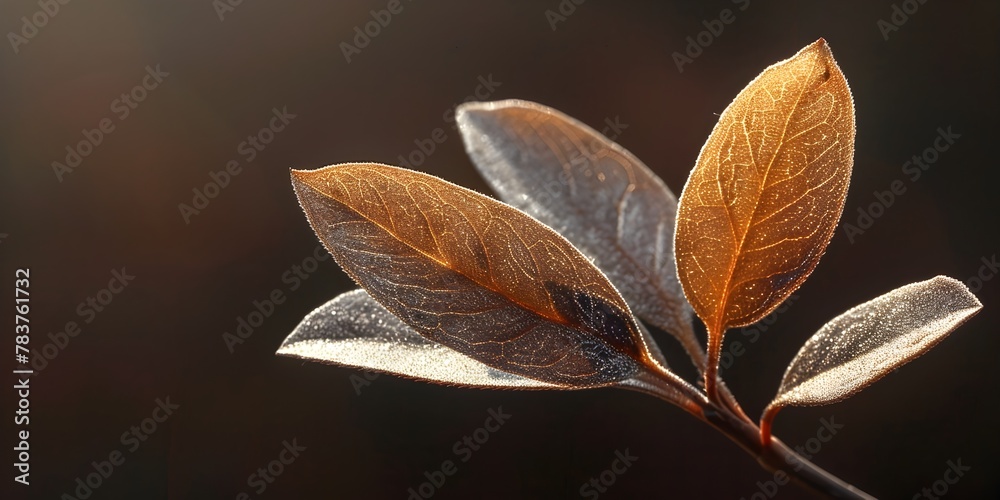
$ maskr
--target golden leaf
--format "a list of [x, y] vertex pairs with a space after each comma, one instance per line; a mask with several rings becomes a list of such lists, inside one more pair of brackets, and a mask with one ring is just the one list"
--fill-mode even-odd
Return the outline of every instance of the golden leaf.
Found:
[[754, 323], [768, 314], [801, 285], [816, 266], [834, 232], [845, 202], [852, 166], [855, 129], [852, 97], [845, 79], [823, 38], [789, 58], [764, 70], [726, 108], [702, 150], [682, 194], [678, 208], [675, 250], [679, 279], [692, 308], [706, 324], [709, 334], [709, 369], [715, 372], [723, 335], [728, 328]]

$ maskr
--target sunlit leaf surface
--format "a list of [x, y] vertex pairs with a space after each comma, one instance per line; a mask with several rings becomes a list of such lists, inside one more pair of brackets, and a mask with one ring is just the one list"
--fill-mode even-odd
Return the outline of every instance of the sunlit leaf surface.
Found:
[[726, 329], [756, 322], [773, 310], [807, 278], [818, 262], [832, 236], [845, 202], [852, 166], [855, 128], [852, 98], [847, 83], [822, 38], [788, 59], [769, 67], [743, 89], [723, 113], [700, 154], [679, 201], [675, 247], [680, 282], [691, 306], [708, 327], [710, 356], [717, 353]]
[[790, 364], [784, 376], [777, 394], [769, 406], [776, 407], [791, 405], [821, 405], [840, 401], [856, 393], [900, 366], [920, 356], [981, 309], [982, 305], [963, 283], [951, 278], [941, 276], [904, 286], [853, 308], [829, 322], [807, 341]]
[[489, 388], [543, 389], [562, 387], [507, 373], [490, 367], [443, 345], [426, 339], [374, 300], [363, 290], [355, 290], [342, 294], [307, 315], [276, 352], [281, 355], [369, 370], [401, 375], [426, 381], [445, 384]]

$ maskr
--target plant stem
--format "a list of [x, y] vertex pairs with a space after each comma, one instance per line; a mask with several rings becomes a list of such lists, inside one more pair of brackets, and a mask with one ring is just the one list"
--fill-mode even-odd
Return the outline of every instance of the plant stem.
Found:
[[873, 499], [873, 497], [836, 477], [798, 454], [774, 436], [767, 446], [763, 445], [760, 438], [760, 430], [757, 426], [734, 417], [727, 411], [719, 412], [705, 409], [706, 422], [722, 432], [756, 458], [765, 469], [774, 472], [782, 471], [798, 483], [816, 492], [833, 498], [856, 499]]
[[[833, 498], [870, 500], [874, 498], [826, 471], [799, 455], [775, 437], [770, 437], [768, 444], [763, 443], [760, 428], [746, 418], [736, 414], [729, 406], [712, 401], [685, 382], [678, 388], [676, 376], [666, 377], [659, 373], [645, 372], [635, 378], [639, 383], [624, 387], [654, 396], [677, 405], [724, 434], [755, 458], [766, 470], [774, 472], [782, 471], [799, 484], [815, 492]], [[684, 395], [679, 402], [678, 394]]]
[[[705, 377], [709, 366], [718, 366], [718, 359], [713, 363], [709, 363], [708, 354], [702, 349], [698, 343], [694, 342], [695, 336], [691, 323], [685, 323], [680, 325], [683, 334], [675, 336], [688, 354], [693, 364], [696, 368], [699, 374]], [[714, 373], [716, 385], [713, 389], [721, 399], [721, 402], [744, 420], [751, 421], [749, 417], [744, 413], [738, 402], [723, 381], [718, 376], [717, 368]], [[707, 379], [703, 379], [702, 381], [703, 385]]]
[[710, 401], [715, 404], [719, 404], [720, 402], [717, 385], [719, 379], [718, 374], [718, 370], [721, 354], [721, 334], [714, 334], [711, 326], [708, 331], [708, 347], [707, 351], [708, 361], [704, 375], [704, 384], [706, 393]]
[[718, 390], [724, 404], [739, 418], [748, 422], [753, 422], [745, 413], [722, 379], [718, 377], [717, 382]]
[[766, 446], [771, 442], [772, 436], [772, 423], [775, 416], [782, 407], [780, 406], [768, 406], [763, 413], [760, 422], [760, 435], [762, 444]]

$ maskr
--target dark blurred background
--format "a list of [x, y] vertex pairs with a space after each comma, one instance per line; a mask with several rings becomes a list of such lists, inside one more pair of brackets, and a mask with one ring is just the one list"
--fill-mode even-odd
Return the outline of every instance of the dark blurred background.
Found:
[[[731, 331], [726, 341], [742, 340], [746, 351], [723, 374], [750, 414], [760, 414], [801, 343], [827, 320], [858, 303], [907, 283], [945, 274], [970, 283], [986, 308], [930, 353], [846, 402], [826, 407], [784, 410], [774, 429], [789, 445], [807, 444], [830, 417], [843, 427], [815, 453], [814, 462], [872, 494], [889, 499], [945, 492], [948, 498], [988, 498], [1000, 493], [997, 418], [997, 328], [1000, 282], [989, 263], [999, 253], [996, 162], [999, 4], [989, 1], [709, 2], [503, 2], [421, 1], [281, 2], [272, 0], [163, 2], [6, 0], [0, 4], [0, 26], [8, 45], [0, 48], [0, 248], [4, 303], [13, 304], [15, 268], [31, 267], [31, 348], [37, 373], [30, 381], [30, 487], [8, 480], [8, 498], [82, 498], [89, 474], [93, 498], [405, 498], [447, 459], [458, 465], [433, 498], [579, 498], [581, 486], [611, 466], [618, 450], [639, 458], [599, 498], [795, 498], [807, 495], [794, 484], [770, 490], [770, 475], [727, 439], [672, 406], [628, 391], [498, 392], [448, 388], [276, 357], [274, 350], [305, 314], [353, 285], [331, 260], [312, 261], [317, 242], [294, 198], [287, 170], [352, 161], [399, 163], [440, 128], [446, 138], [415, 168], [480, 191], [488, 190], [467, 159], [449, 113], [468, 96], [529, 99], [555, 107], [601, 130], [608, 121], [622, 123], [616, 140], [646, 162], [678, 194], [718, 114], [758, 71], [824, 36], [854, 91], [858, 128], [854, 174], [842, 222], [858, 223], [859, 212], [898, 179], [907, 187], [861, 235], [838, 231], [818, 269], [755, 343], [750, 332]], [[512, 417], [463, 463], [452, 445], [478, 429], [497, 406]], [[915, 182], [902, 168], [948, 128], [960, 135]], [[725, 9], [735, 18], [680, 70], [674, 58]], [[5, 460], [13, 462], [15, 391], [3, 395]], [[224, 341], [257, 307], [271, 313], [240, 344]], [[105, 291], [116, 272], [134, 277], [117, 293]], [[292, 441], [303, 450], [289, 463], [274, 462]], [[970, 468], [952, 485], [943, 480], [955, 462]], [[388, 6], [398, 11], [383, 26], [371, 24]], [[106, 479], [94, 474], [110, 458], [119, 461]], [[276, 288], [285, 300], [272, 309], [263, 303]], [[690, 364], [674, 356], [676, 370], [690, 377]], [[156, 407], [167, 400], [176, 407], [168, 417]], [[669, 336], [660, 334], [663, 347], [676, 350]], [[270, 465], [269, 482], [254, 474]], [[247, 136], [268, 142], [256, 150]], [[5, 370], [19, 367], [4, 355]]]

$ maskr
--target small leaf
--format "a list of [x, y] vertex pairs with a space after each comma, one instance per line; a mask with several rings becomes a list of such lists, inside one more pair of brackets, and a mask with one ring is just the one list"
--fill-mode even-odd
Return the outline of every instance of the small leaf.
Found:
[[602, 273], [561, 236], [518, 210], [487, 197], [425, 174], [379, 164], [342, 164], [311, 171], [292, 171], [293, 185], [312, 227], [342, 268], [376, 300], [420, 334], [498, 370], [552, 384], [575, 388], [611, 385], [650, 372], [673, 376], [651, 358], [643, 335], [622, 298]]
[[780, 388], [769, 409], [792, 405], [806, 406], [830, 404], [851, 396], [878, 380], [893, 370], [925, 353], [982, 308], [982, 303], [960, 282], [949, 277], [939, 276], [929, 280], [906, 285], [853, 308], [828, 322], [804, 344], [785, 372]]
[[284, 341], [277, 354], [281, 355], [394, 374], [436, 383], [486, 388], [542, 389], [561, 387], [497, 370], [433, 341], [427, 340], [375, 301], [363, 290], [353, 290], [337, 297], [311, 312]]
[[824, 40], [820, 39], [790, 58], [766, 69], [727, 106], [700, 154], [679, 201], [675, 247], [680, 283], [695, 312], [706, 324], [709, 334], [710, 371], [717, 365], [722, 336], [727, 329], [758, 322], [796, 290], [816, 266], [832, 236], [845, 202], [852, 166], [855, 129], [853, 103], [847, 83]]
[[508, 100], [487, 103], [473, 102], [459, 106], [456, 116], [467, 151], [482, 175], [504, 201], [524, 211], [563, 235], [596, 264], [617, 288], [638, 317], [676, 336], [698, 365], [704, 365], [704, 353], [693, 332], [690, 309], [677, 280], [673, 254], [673, 233], [675, 224], [676, 198], [659, 178], [631, 153], [584, 124], [554, 109], [529, 101]]

